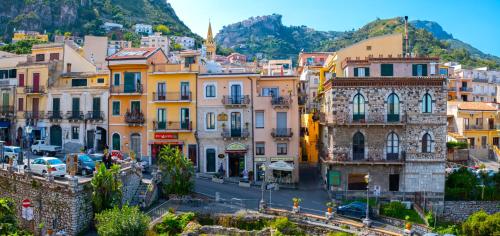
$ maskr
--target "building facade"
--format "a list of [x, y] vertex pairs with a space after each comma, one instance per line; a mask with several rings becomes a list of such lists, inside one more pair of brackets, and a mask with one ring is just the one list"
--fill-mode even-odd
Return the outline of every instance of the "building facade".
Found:
[[147, 36], [142, 37], [141, 40], [140, 47], [145, 48], [156, 48], [158, 47], [162, 49], [167, 56], [170, 50], [170, 40], [168, 36], [163, 36], [161, 32], [155, 32], [153, 35]]
[[153, 27], [152, 25], [144, 24], [136, 24], [134, 25], [135, 33], [142, 35], [152, 35], [153, 33]]
[[191, 37], [183, 36], [172, 36], [172, 40], [177, 44], [181, 45], [182, 49], [186, 50], [187, 49], [194, 49], [195, 45], [195, 39]]

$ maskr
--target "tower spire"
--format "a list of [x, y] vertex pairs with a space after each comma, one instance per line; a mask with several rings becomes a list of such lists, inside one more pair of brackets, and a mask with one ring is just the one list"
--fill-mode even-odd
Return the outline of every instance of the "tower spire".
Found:
[[214, 60], [216, 52], [216, 46], [212, 31], [211, 22], [209, 18], [209, 23], [206, 41], [205, 40], [206, 56], [208, 60]]
[[210, 19], [209, 18], [209, 23], [207, 37], [207, 43], [212, 43], [214, 42], [212, 30], [211, 23]]

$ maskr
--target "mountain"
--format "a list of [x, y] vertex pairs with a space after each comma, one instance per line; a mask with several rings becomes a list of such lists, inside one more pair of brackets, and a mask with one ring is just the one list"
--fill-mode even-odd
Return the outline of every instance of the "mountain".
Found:
[[154, 25], [163, 24], [167, 26], [173, 34], [191, 36], [195, 37], [198, 41], [202, 41], [200, 37], [196, 35], [179, 19], [171, 5], [165, 0], [2, 0], [2, 8], [0, 8], [0, 34], [4, 41], [9, 41], [12, 36], [14, 29], [21, 30], [32, 30], [42, 32], [46, 31], [50, 34], [58, 32], [59, 33], [70, 32], [74, 35], [82, 36], [87, 34], [100, 35], [105, 34], [100, 27], [104, 22], [112, 22], [122, 24], [126, 30], [130, 31], [133, 25], [137, 23], [142, 23]]
[[[280, 15], [275, 15], [254, 17], [244, 21], [223, 27], [216, 36], [217, 43], [223, 47], [230, 48], [238, 52], [252, 56], [261, 53], [268, 58], [287, 58], [291, 56], [294, 60], [300, 51], [335, 51], [371, 37], [395, 33], [404, 33], [404, 19], [400, 17], [389, 19], [377, 19], [356, 30], [340, 32], [336, 31], [319, 31], [303, 26], [283, 26]], [[475, 48], [459, 40], [454, 39], [452, 35], [443, 30], [438, 23], [426, 21], [413, 21], [408, 26], [411, 51], [419, 55], [439, 56], [445, 61], [457, 61], [465, 66], [474, 67], [487, 66], [493, 69], [500, 69], [500, 58], [492, 55], [486, 54]]]
[[282, 23], [282, 16], [277, 14], [267, 16], [253, 17], [243, 21], [223, 27], [215, 38], [218, 45], [227, 48], [231, 48], [241, 53], [252, 55], [261, 52], [272, 58], [295, 58], [300, 50], [310, 51], [318, 48], [322, 41], [332, 39], [343, 33], [331, 31], [327, 32], [323, 31], [317, 31], [311, 28], [304, 26], [284, 26]]

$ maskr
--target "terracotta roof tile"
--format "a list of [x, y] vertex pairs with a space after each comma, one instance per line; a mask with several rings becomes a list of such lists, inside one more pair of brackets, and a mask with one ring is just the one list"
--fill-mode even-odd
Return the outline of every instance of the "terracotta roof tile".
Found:
[[146, 59], [152, 55], [159, 50], [162, 50], [159, 48], [126, 48], [106, 58], [106, 60], [113, 60], [132, 59]]
[[495, 107], [488, 103], [480, 102], [457, 102], [458, 108], [462, 110], [469, 110], [488, 111], [495, 111], [497, 110], [496, 107]]

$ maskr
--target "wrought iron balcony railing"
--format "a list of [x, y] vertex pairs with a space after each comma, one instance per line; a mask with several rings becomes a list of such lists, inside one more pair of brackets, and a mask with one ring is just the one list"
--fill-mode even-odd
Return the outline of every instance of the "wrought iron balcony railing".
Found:
[[191, 92], [164, 92], [160, 93], [154, 92], [153, 95], [153, 101], [158, 102], [166, 102], [185, 101], [191, 101], [192, 99]]
[[250, 103], [250, 99], [249, 95], [245, 95], [243, 96], [223, 96], [222, 101], [223, 104], [226, 105], [238, 106], [241, 105], [247, 105]]
[[249, 133], [248, 129], [244, 128], [224, 128], [221, 134], [222, 137], [225, 138], [245, 138], [249, 137]]

